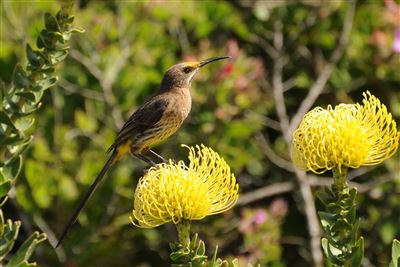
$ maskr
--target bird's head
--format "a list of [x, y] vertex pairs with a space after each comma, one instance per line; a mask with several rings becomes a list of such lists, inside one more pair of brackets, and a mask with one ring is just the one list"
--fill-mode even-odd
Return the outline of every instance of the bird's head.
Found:
[[229, 56], [222, 56], [218, 57], [215, 57], [200, 61], [185, 62], [174, 65], [165, 72], [161, 85], [161, 90], [169, 90], [176, 87], [183, 88], [190, 87], [192, 81], [195, 75], [200, 68], [210, 63], [218, 60], [230, 58]]

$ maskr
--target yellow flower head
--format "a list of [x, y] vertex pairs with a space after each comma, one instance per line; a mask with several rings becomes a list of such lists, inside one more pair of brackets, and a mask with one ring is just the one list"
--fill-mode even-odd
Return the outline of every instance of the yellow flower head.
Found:
[[220, 213], [230, 209], [236, 202], [238, 198], [238, 185], [235, 178], [226, 162], [215, 152], [211, 149], [201, 145], [201, 147], [188, 147], [190, 164], [187, 167], [183, 161], [163, 163], [151, 168], [140, 180], [136, 189], [134, 199], [134, 208], [130, 217], [131, 222], [138, 227], [149, 228], [158, 226], [171, 221], [176, 225], [182, 221], [199, 220], [209, 215]]
[[312, 110], [305, 115], [297, 130], [293, 133], [292, 150], [292, 158], [295, 165], [302, 169], [310, 170], [316, 173], [322, 173], [333, 168], [337, 168], [341, 169], [342, 166], [354, 168], [358, 168], [362, 165], [377, 165], [393, 155], [398, 148], [400, 135], [396, 128], [396, 124], [385, 105], [367, 91], [364, 95], [363, 104], [340, 104], [334, 108], [330, 106], [326, 109], [318, 107]]

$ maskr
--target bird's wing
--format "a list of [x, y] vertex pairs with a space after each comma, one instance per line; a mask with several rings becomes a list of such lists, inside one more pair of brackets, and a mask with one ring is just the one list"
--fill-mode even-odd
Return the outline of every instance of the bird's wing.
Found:
[[154, 97], [147, 102], [132, 114], [119, 132], [114, 142], [107, 151], [110, 152], [121, 144], [124, 143], [132, 137], [133, 135], [144, 132], [145, 130], [150, 128], [158, 122], [161, 118], [169, 102], [165, 99], [160, 97]]

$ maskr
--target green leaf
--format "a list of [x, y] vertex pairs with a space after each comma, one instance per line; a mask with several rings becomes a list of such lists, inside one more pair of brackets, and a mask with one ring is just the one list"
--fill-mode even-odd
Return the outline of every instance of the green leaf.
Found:
[[32, 87], [33, 89], [38, 91], [41, 90], [45, 90], [49, 88], [54, 85], [57, 81], [58, 80], [57, 77], [51, 77], [51, 78], [39, 80], [35, 82], [35, 83]]
[[199, 245], [196, 251], [196, 255], [205, 255], [205, 245], [203, 241], [201, 241], [200, 240]]
[[330, 203], [335, 202], [333, 194], [330, 188], [328, 188], [330, 187], [326, 188], [322, 191], [318, 191], [316, 195], [317, 197], [326, 208]]
[[34, 94], [30, 92], [19, 92], [15, 94], [17, 95], [24, 98], [25, 99], [31, 102], [36, 102], [36, 98]]
[[6, 163], [6, 165], [2, 167], [2, 173], [7, 180], [14, 180], [19, 174], [21, 170], [22, 164], [22, 156], [20, 155], [11, 161]]
[[13, 129], [17, 131], [17, 129], [14, 124], [13, 122], [6, 112], [2, 110], [0, 110], [0, 123], [2, 123], [6, 125], [11, 127]]
[[65, 49], [65, 48], [62, 44], [64, 43], [64, 39], [63, 35], [59, 32], [54, 32], [44, 29], [40, 32], [38, 40], [37, 38], [37, 44], [38, 48], [46, 48], [51, 50], [60, 49]]
[[331, 229], [332, 232], [344, 232], [348, 231], [352, 232], [353, 225], [351, 224], [350, 224], [342, 218], [341, 218], [336, 221]]
[[318, 214], [320, 218], [321, 225], [325, 228], [329, 229], [333, 226], [336, 221], [336, 217], [335, 214], [333, 214], [326, 212], [318, 212]]
[[347, 215], [345, 215], [346, 220], [351, 224], [355, 222], [356, 220], [356, 206], [354, 206], [356, 205], [352, 206]]
[[46, 235], [44, 233], [34, 232], [20, 247], [16, 253], [14, 255], [9, 261], [6, 267], [10, 267], [21, 266], [20, 264], [27, 263], [28, 260], [39, 243], [42, 242], [47, 239]]
[[4, 96], [6, 95], [5, 87], [6, 89], [6, 87], [3, 81], [0, 81], [0, 109], [2, 109], [3, 105]]
[[3, 136], [0, 137], [0, 144], [4, 146], [10, 145], [14, 145], [23, 141], [24, 139], [24, 137], [19, 135], [15, 135], [11, 137]]
[[337, 260], [337, 256], [340, 256], [342, 252], [338, 249], [332, 246], [329, 242], [327, 238], [322, 238], [321, 243], [323, 250], [328, 260], [333, 263], [338, 264], [340, 267], [341, 263], [341, 262]]
[[[234, 258], [230, 264], [230, 267], [238, 267], [239, 266], [239, 262], [238, 259], [235, 258], [235, 260]], [[247, 266], [252, 266], [249, 262], [249, 265]]]
[[60, 28], [56, 18], [52, 15], [49, 13], [45, 13], [44, 18], [45, 24], [45, 28], [50, 31], [60, 31]]
[[0, 237], [2, 237], [4, 232], [4, 218], [2, 210], [0, 208]]
[[68, 51], [66, 50], [56, 50], [58, 51], [54, 51], [49, 54], [50, 63], [54, 65], [60, 62], [66, 58], [68, 54]]
[[29, 87], [30, 83], [29, 78], [28, 80], [27, 75], [23, 68], [20, 64], [17, 64], [14, 70], [13, 75], [13, 83], [15, 87], [15, 88], [19, 89], [21, 88], [25, 88]]
[[364, 242], [363, 237], [360, 237], [356, 244], [356, 246], [352, 249], [356, 250], [352, 253], [352, 257], [350, 261], [352, 267], [357, 267], [361, 266], [364, 254]]
[[217, 267], [217, 261], [216, 263], [217, 257], [218, 246], [216, 246], [215, 251], [211, 260], [209, 264], [209, 267]]
[[30, 45], [28, 44], [27, 43], [26, 50], [27, 58], [31, 66], [31, 67], [35, 68], [39, 67], [41, 63], [43, 60], [42, 56], [39, 51], [34, 51]]
[[[0, 202], [0, 208], [7, 202], [8, 198], [9, 197], [4, 197]], [[1, 208], [0, 210], [1, 212]]]
[[30, 263], [26, 261], [24, 261], [15, 266], [18, 267], [33, 267], [33, 266], [37, 267], [37, 264], [35, 263]]
[[[11, 188], [12, 186], [11, 180], [7, 180], [0, 183], [0, 198], [2, 198], [7, 195], [7, 194]], [[0, 175], [1, 176], [2, 176], [1, 172]]]
[[394, 239], [392, 245], [392, 254], [391, 256], [392, 260], [391, 265], [392, 263], [394, 267], [399, 267], [400, 251], [400, 242], [396, 239]]
[[0, 243], [0, 261], [4, 259], [4, 258], [11, 250], [18, 235], [19, 229], [21, 225], [21, 222], [19, 221], [12, 222], [11, 220], [7, 220], [7, 223], [5, 224], [4, 231], [3, 235], [1, 236]]
[[21, 132], [24, 132], [30, 128], [33, 124], [35, 120], [34, 119], [34, 118], [23, 117], [18, 119], [17, 119], [15, 123], [15, 127]]

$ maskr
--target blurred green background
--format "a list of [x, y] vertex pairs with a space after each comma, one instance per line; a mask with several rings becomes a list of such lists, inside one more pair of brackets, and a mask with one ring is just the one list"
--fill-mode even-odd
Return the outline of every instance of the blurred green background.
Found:
[[[202, 143], [213, 148], [225, 158], [237, 176], [242, 196], [235, 210], [194, 223], [193, 228], [206, 243], [210, 253], [217, 244], [221, 258], [238, 257], [242, 267], [248, 262], [269, 266], [315, 266], [318, 253], [310, 244], [309, 218], [300, 185], [311, 188], [313, 193], [328, 183], [329, 172], [321, 176], [309, 175], [306, 180], [297, 179], [290, 161], [288, 139], [304, 109], [331, 104], [361, 102], [363, 91], [369, 90], [386, 104], [396, 120], [400, 124], [400, 1], [358, 1], [353, 15], [351, 5], [344, 1], [303, 0], [283, 1], [97, 1], [81, 0], [76, 3], [74, 24], [85, 29], [86, 33], [73, 35], [69, 58], [58, 68], [59, 78], [58, 85], [46, 92], [40, 111], [32, 144], [26, 153], [24, 169], [4, 209], [5, 216], [23, 221], [21, 240], [37, 229], [47, 234], [51, 243], [55, 241], [78, 201], [107, 158], [106, 151], [125, 120], [148, 97], [155, 91], [166, 69], [178, 62], [224, 55], [232, 56], [233, 60], [210, 64], [197, 75], [192, 87], [193, 107], [190, 115], [180, 131], [154, 149], [166, 158], [185, 159], [188, 151], [179, 144], [193, 145]], [[147, 166], [128, 156], [114, 167], [94, 195], [60, 249], [55, 251], [48, 242], [40, 245], [34, 257], [40, 266], [168, 266], [169, 242], [176, 239], [175, 229], [170, 225], [148, 230], [135, 228], [129, 221], [135, 185]], [[362, 193], [357, 213], [362, 217], [361, 230], [366, 242], [364, 266], [389, 266], [391, 239], [400, 237], [400, 152], [380, 166], [355, 170], [350, 173], [353, 184]], [[18, 62], [26, 62], [24, 51], [26, 43], [33, 43], [43, 25], [44, 12], [55, 13], [59, 8], [57, 1], [2, 1], [1, 3], [0, 78], [6, 83], [10, 82], [14, 65]]]

